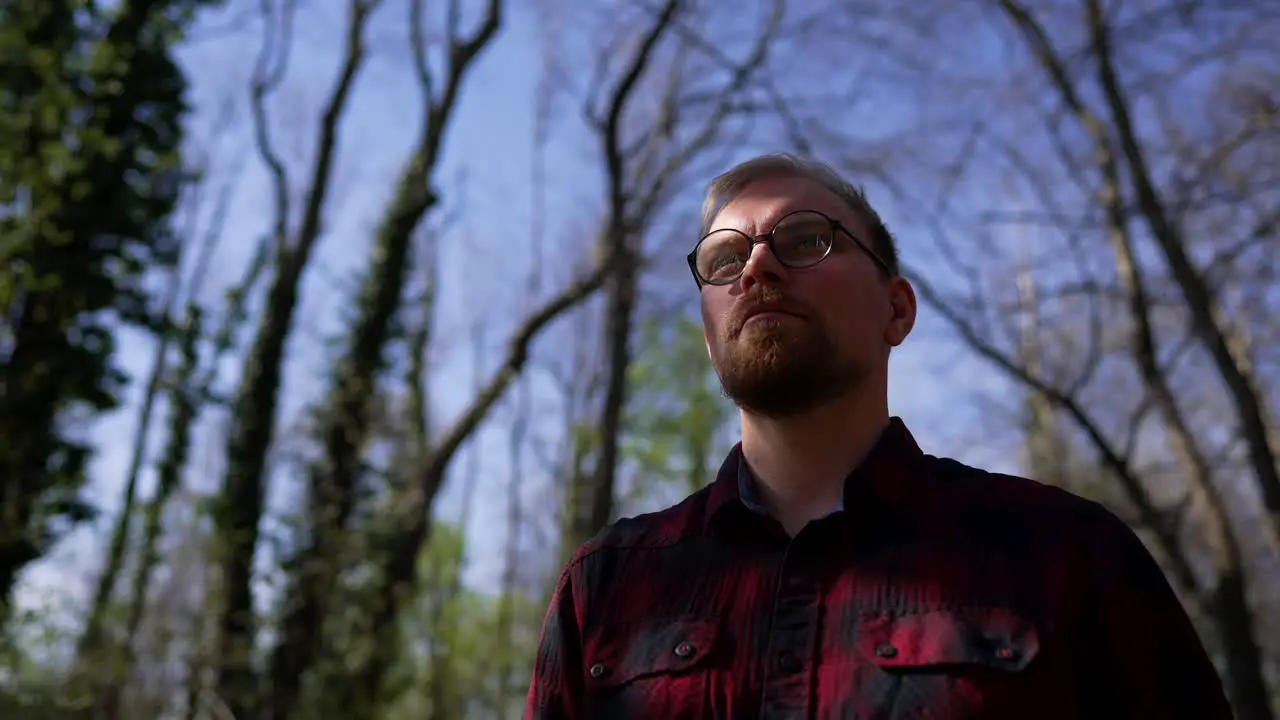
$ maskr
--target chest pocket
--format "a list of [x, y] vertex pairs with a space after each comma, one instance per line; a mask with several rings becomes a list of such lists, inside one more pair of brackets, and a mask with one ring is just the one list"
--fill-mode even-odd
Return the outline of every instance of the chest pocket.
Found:
[[992, 716], [1033, 717], [1035, 694], [1028, 670], [1040, 652], [1041, 636], [1036, 624], [1011, 609], [995, 607], [975, 607], [900, 614], [884, 613], [868, 614], [861, 619], [857, 642], [859, 652], [882, 671], [874, 692], [876, 705], [895, 709], [888, 715], [896, 720], [912, 720], [916, 718], [963, 719]]
[[587, 717], [623, 720], [630, 718], [702, 718], [715, 716], [708, 675], [712, 660], [725, 640], [719, 621], [694, 618], [678, 618], [653, 624], [617, 625], [607, 626], [588, 636], [584, 645], [585, 693]]

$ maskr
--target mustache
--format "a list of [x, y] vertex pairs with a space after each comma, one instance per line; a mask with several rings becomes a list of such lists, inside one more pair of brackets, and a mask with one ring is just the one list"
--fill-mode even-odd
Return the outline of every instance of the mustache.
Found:
[[763, 310], [784, 312], [802, 317], [808, 316], [808, 308], [779, 290], [772, 288], [768, 288], [744, 296], [740, 298], [734, 310], [731, 326], [735, 332], [740, 331], [751, 315]]

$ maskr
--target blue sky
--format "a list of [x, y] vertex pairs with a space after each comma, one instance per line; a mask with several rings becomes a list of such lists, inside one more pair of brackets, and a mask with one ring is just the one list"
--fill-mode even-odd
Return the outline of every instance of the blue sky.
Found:
[[[437, 411], [444, 423], [468, 403], [473, 385], [468, 335], [474, 323], [482, 323], [491, 364], [526, 302], [524, 277], [533, 261], [525, 230], [531, 222], [532, 116], [543, 48], [535, 4], [512, 3], [505, 29], [477, 64], [466, 86], [437, 177], [447, 207], [458, 207], [461, 220], [442, 241], [442, 346], [434, 358]], [[350, 305], [349, 292], [368, 255], [368, 242], [417, 127], [419, 92], [408, 69], [401, 2], [386, 2], [372, 28], [372, 58], [361, 76], [343, 128], [326, 235], [305, 281], [303, 300], [290, 344], [286, 384], [281, 395], [280, 442], [293, 447], [304, 408], [322, 392], [328, 347]], [[905, 418], [926, 450], [1008, 471], [1015, 465], [996, 445], [982, 449], [972, 401], [975, 394], [1003, 387], [994, 371], [967, 358], [943, 337], [941, 323], [923, 308], [916, 332], [894, 356], [890, 390], [891, 410]], [[229, 98], [240, 107], [238, 127], [220, 143], [213, 172], [226, 174], [234, 163], [247, 159], [247, 169], [237, 177], [230, 221], [205, 290], [211, 299], [236, 278], [270, 220], [269, 191], [257, 160], [249, 154], [244, 90], [259, 38], [256, 29], [193, 44], [181, 56], [193, 79], [193, 134], [205, 138], [218, 108]], [[91, 492], [105, 511], [97, 524], [76, 533], [27, 575], [23, 596], [30, 605], [79, 602], [101, 564], [107, 530], [114, 519], [137, 413], [137, 382], [121, 410], [102, 420], [92, 431], [98, 450], [93, 464]], [[309, 159], [318, 109], [340, 57], [341, 3], [316, 4], [304, 14], [289, 78], [273, 105], [277, 141], [297, 178]], [[543, 258], [556, 259], [599, 214], [600, 175], [592, 155], [594, 142], [567, 116], [559, 116], [547, 158], [549, 219]], [[501, 570], [497, 562], [504, 539], [507, 414], [499, 412], [480, 435], [478, 502], [468, 527], [473, 561], [467, 577], [478, 586], [491, 587]], [[224, 439], [216, 421], [204, 423], [191, 466], [191, 482], [201, 490], [217, 487]], [[146, 375], [152, 350], [147, 337], [122, 332], [121, 363], [137, 377]], [[902, 252], [909, 262], [929, 264], [912, 253], [930, 245], [911, 236], [910, 218], [896, 217], [890, 207], [885, 219], [902, 234]], [[456, 471], [437, 507], [439, 517], [456, 518], [465, 492]], [[527, 488], [529, 508], [548, 508], [546, 477]], [[569, 268], [549, 265], [543, 293], [550, 294], [569, 277]], [[563, 420], [546, 412], [535, 431], [553, 438]], [[681, 287], [687, 311], [697, 303], [690, 284]], [[196, 32], [197, 38], [226, 23], [221, 16]], [[287, 509], [288, 493], [275, 493], [275, 510]], [[536, 394], [545, 403], [551, 395], [543, 381]], [[872, 201], [886, 197], [870, 183]], [[701, 188], [686, 190], [693, 205]], [[144, 476], [143, 493], [149, 492], [150, 476]], [[697, 218], [686, 218], [692, 234]], [[461, 187], [450, 179], [466, 176]]]

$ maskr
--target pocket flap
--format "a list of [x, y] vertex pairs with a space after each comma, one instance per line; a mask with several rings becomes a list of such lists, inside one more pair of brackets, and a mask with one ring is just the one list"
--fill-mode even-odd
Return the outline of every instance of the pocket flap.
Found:
[[961, 609], [935, 610], [908, 614], [868, 613], [861, 617], [858, 640], [859, 651], [884, 669], [908, 669], [947, 665], [978, 665], [1008, 671], [1020, 671], [1031, 662], [1039, 651], [1040, 637], [1034, 623], [1007, 608], [967, 608]]
[[584, 659], [588, 686], [601, 687], [623, 684], [646, 676], [684, 672], [701, 664], [713, 650], [720, 632], [720, 621], [695, 618], [682, 618], [655, 625], [605, 627], [585, 645]]

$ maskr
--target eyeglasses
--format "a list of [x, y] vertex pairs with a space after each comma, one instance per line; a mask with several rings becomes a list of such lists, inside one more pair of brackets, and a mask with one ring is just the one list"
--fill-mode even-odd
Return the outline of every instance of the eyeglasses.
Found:
[[788, 214], [779, 219], [767, 234], [753, 238], [745, 233], [734, 229], [722, 229], [713, 231], [704, 236], [687, 257], [689, 266], [700, 289], [704, 285], [724, 286], [735, 282], [744, 272], [747, 262], [756, 244], [764, 243], [781, 265], [791, 269], [802, 269], [816, 266], [830, 254], [837, 231], [844, 234], [872, 258], [879, 268], [887, 274], [892, 274], [886, 263], [861, 240], [838, 221], [820, 212], [809, 210], [800, 210]]

